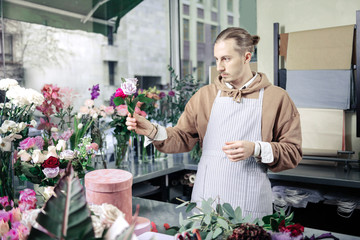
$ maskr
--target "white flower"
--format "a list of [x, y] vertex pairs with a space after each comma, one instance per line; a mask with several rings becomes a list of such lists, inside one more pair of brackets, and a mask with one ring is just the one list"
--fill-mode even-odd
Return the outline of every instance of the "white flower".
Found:
[[0, 149], [5, 152], [5, 151], [7, 152], [11, 151], [11, 141], [7, 140], [9, 139], [3, 138], [0, 137]]
[[92, 117], [94, 120], [98, 118], [98, 114], [96, 113], [95, 112], [92, 116]]
[[136, 85], [138, 81], [138, 79], [136, 78], [125, 78], [125, 81], [133, 84], [136, 86]]
[[19, 86], [13, 86], [15, 87], [11, 87], [6, 93], [6, 96], [14, 105], [19, 106], [23, 106], [32, 104], [28, 101], [26, 94], [26, 90], [23, 88]]
[[119, 216], [125, 217], [124, 213], [121, 212], [118, 208], [113, 205], [105, 203], [104, 203], [100, 205], [90, 205], [89, 207], [92, 212], [96, 215], [100, 217], [101, 223], [107, 227], [108, 228], [114, 223]]
[[54, 127], [52, 127], [51, 130], [51, 132], [58, 132], [58, 128]]
[[136, 93], [136, 84], [135, 84], [131, 82], [126, 82], [121, 84], [121, 88], [123, 91], [125, 95], [131, 95], [135, 93]]
[[37, 163], [41, 163], [40, 164], [44, 162], [46, 159], [45, 155], [43, 154], [42, 153], [40, 149], [35, 149], [32, 154], [32, 159], [35, 164]]
[[37, 125], [37, 124], [36, 120], [31, 120], [30, 125], [34, 127], [34, 129]]
[[71, 150], [64, 150], [66, 151], [62, 151], [60, 154], [60, 159], [71, 160], [75, 158], [75, 153]]
[[1, 79], [0, 82], [0, 90], [2, 90], [6, 91], [10, 88], [14, 86], [17, 86], [18, 84], [18, 83], [15, 79], [11, 79], [7, 78], [5, 79]]
[[17, 155], [19, 159], [20, 157], [22, 162], [23, 161], [27, 162], [31, 160], [31, 156], [28, 152], [24, 150], [20, 150]]
[[45, 200], [45, 201], [49, 199], [51, 196], [56, 195], [54, 191], [54, 187], [52, 186], [48, 186], [46, 187], [45, 187], [43, 192], [42, 195], [44, 196]]
[[17, 133], [20, 132], [26, 128], [27, 124], [24, 122], [19, 122], [21, 123], [17, 124], [17, 128], [16, 131]]
[[82, 129], [83, 125], [81, 122], [79, 125], [78, 123], [78, 129]]
[[95, 237], [98, 238], [102, 237], [103, 232], [105, 228], [101, 222], [100, 218], [97, 216], [91, 215], [92, 223], [94, 229]]
[[90, 99], [89, 99], [87, 100], [86, 100], [84, 104], [86, 104], [84, 105], [90, 107], [94, 106], [94, 101]]
[[26, 89], [25, 91], [27, 100], [29, 103], [33, 103], [36, 106], [40, 106], [44, 101], [44, 96], [40, 93], [33, 89]]
[[77, 119], [81, 119], [82, 117], [82, 113], [78, 113], [76, 116]]
[[13, 129], [17, 127], [17, 126], [16, 122], [15, 122], [11, 120], [5, 120], [0, 128], [0, 132], [3, 133], [11, 132], [12, 130]]
[[57, 168], [45, 168], [42, 170], [46, 178], [56, 178], [54, 177], [58, 176], [59, 172], [59, 167], [55, 167]]
[[46, 159], [47, 159], [51, 156], [58, 158], [58, 156], [56, 150], [56, 146], [49, 146], [48, 149], [47, 156], [46, 154]]
[[56, 144], [56, 148], [58, 151], [62, 151], [66, 149], [66, 145], [67, 145], [66, 141], [62, 139], [61, 138], [58, 142], [57, 146]]

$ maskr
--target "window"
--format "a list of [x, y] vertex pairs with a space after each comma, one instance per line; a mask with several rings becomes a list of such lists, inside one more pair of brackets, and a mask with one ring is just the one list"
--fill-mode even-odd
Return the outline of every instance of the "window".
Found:
[[203, 0], [197, 0], [197, 3], [202, 4], [203, 4]]
[[182, 63], [182, 77], [187, 76], [185, 75], [191, 74], [191, 72], [190, 61], [188, 60], [183, 60]]
[[197, 63], [197, 78], [198, 82], [204, 82], [204, 63], [205, 62], [199, 61]]
[[233, 0], [227, 0], [227, 8], [228, 12], [233, 12]]
[[197, 23], [197, 41], [200, 42], [204, 42], [204, 23], [198, 22]]
[[188, 16], [190, 11], [189, 9], [189, 5], [185, 4], [183, 4], [183, 14]]
[[185, 40], [189, 40], [189, 20], [187, 19], [183, 19], [183, 39]]
[[[4, 49], [5, 61], [6, 63], [14, 61], [13, 60], [13, 45], [12, 40], [13, 42], [12, 35], [6, 34], [4, 34]], [[3, 62], [3, 56], [2, 49], [0, 46], [0, 62]], [[0, 37], [0, 43], [2, 47], [2, 40]], [[1, 30], [0, 32], [0, 36], [2, 34]]]
[[211, 42], [214, 43], [218, 34], [217, 26], [211, 26]]

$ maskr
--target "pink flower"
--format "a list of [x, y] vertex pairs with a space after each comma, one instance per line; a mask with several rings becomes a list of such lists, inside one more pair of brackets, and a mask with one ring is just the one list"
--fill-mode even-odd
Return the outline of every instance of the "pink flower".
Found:
[[35, 140], [35, 144], [38, 149], [42, 150], [44, 145], [44, 141], [42, 137], [41, 136], [37, 136], [33, 139]]
[[10, 230], [8, 222], [1, 219], [0, 220], [0, 236], [3, 236], [4, 235]]
[[71, 129], [69, 129], [65, 131], [61, 134], [60, 139], [62, 139], [66, 141], [68, 141], [72, 135], [73, 134], [73, 130]]
[[11, 218], [11, 212], [8, 212], [4, 210], [0, 210], [0, 221], [2, 220], [6, 222], [8, 222]]
[[135, 113], [136, 113], [144, 117], [148, 116], [147, 115], [146, 112], [142, 111], [137, 107], [135, 107]]
[[80, 108], [80, 113], [87, 114], [89, 114], [89, 108], [87, 106], [83, 106], [81, 107]]
[[107, 115], [112, 115], [114, 112], [114, 108], [111, 106], [109, 106], [104, 109], [104, 110]]
[[27, 138], [22, 141], [21, 141], [19, 145], [20, 149], [25, 150], [27, 150], [33, 147], [34, 147], [36, 142], [34, 138], [29, 137]]
[[116, 107], [117, 114], [120, 116], [127, 116], [128, 114], [129, 113], [126, 105], [120, 105]]
[[16, 222], [21, 221], [21, 213], [20, 208], [13, 208], [11, 211], [11, 221], [12, 223]]
[[11, 229], [4, 235], [3, 235], [2, 239], [11, 240], [17, 240], [19, 239], [19, 235], [17, 231], [15, 229]]
[[25, 237], [29, 235], [30, 232], [29, 229], [20, 222], [14, 222], [12, 225], [12, 229], [14, 229], [18, 232], [19, 236], [19, 239], [26, 239]]
[[125, 95], [131, 95], [135, 93], [136, 93], [136, 85], [132, 82], [126, 82], [121, 84], [121, 88]]
[[96, 143], [91, 143], [91, 147], [94, 151], [98, 151], [99, 147], [100, 146]]
[[46, 178], [54, 178], [58, 176], [59, 172], [59, 167], [54, 167], [56, 168], [44, 168], [42, 171], [44, 174]]
[[4, 207], [9, 206], [13, 206], [13, 202], [11, 200], [11, 205], [8, 199], [8, 196], [3, 196], [5, 197], [0, 197], [0, 204]]
[[127, 97], [127, 96], [123, 91], [121, 88], [119, 88], [116, 90], [115, 97], [119, 97], [123, 98], [123, 99]]
[[37, 200], [35, 195], [36, 195], [35, 191], [31, 189], [25, 189], [22, 191], [20, 191], [19, 203], [19, 207], [21, 212], [26, 211], [24, 210], [34, 209], [36, 208], [36, 204]]

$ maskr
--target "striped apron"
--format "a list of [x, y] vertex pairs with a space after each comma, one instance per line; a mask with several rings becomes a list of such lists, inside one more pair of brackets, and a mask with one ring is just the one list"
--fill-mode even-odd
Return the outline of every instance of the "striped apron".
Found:
[[202, 157], [199, 163], [195, 182], [192, 194], [192, 201], [199, 203], [203, 200], [219, 198], [221, 203], [225, 202], [230, 203], [233, 208], [240, 207], [244, 217], [251, 214], [252, 218], [261, 218], [266, 215], [272, 214], [272, 194], [270, 182], [267, 175], [267, 169], [264, 164], [256, 162], [255, 158], [251, 157], [245, 160], [233, 162], [228, 159], [222, 149], [226, 141], [245, 140], [254, 142], [257, 141], [262, 141], [261, 132], [262, 107], [263, 95], [264, 89], [260, 89], [259, 95], [259, 99], [252, 99], [242, 98], [240, 103], [236, 102], [230, 97], [220, 97], [221, 90], [219, 91], [212, 107], [211, 113], [203, 143]]

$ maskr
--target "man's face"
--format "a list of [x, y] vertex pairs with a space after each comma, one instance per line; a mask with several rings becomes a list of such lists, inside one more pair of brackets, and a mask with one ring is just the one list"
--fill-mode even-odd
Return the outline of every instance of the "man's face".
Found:
[[216, 60], [217, 70], [221, 75], [222, 78], [225, 82], [232, 83], [232, 85], [241, 83], [245, 73], [244, 68], [245, 56], [241, 56], [239, 51], [235, 49], [235, 44], [236, 44], [234, 39], [225, 39], [227, 40], [222, 40], [218, 42], [214, 45], [214, 56]]

